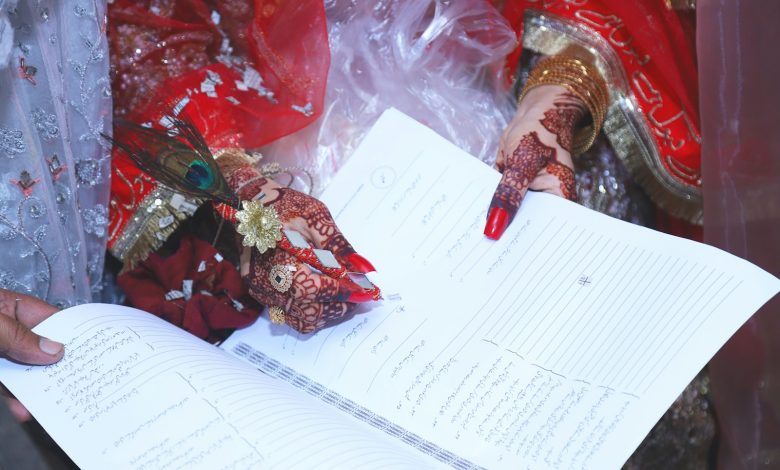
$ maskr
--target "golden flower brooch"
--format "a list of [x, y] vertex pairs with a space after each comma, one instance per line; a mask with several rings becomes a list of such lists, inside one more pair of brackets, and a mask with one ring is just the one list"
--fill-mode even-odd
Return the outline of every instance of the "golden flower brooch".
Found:
[[238, 221], [237, 232], [243, 236], [243, 245], [249, 247], [255, 247], [261, 254], [270, 249], [273, 249], [282, 238], [282, 224], [276, 211], [272, 206], [264, 206], [258, 201], [242, 201], [242, 209], [237, 212], [235, 216]]

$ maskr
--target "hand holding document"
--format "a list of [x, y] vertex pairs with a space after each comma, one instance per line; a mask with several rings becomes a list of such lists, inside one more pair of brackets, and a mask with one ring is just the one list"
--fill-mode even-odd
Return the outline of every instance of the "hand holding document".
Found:
[[414, 433], [422, 440], [448, 450], [479, 466], [517, 468], [619, 468], [680, 392], [738, 327], [778, 289], [778, 279], [745, 262], [714, 248], [631, 225], [546, 194], [529, 193], [515, 219], [499, 242], [486, 239], [482, 233], [490, 198], [501, 175], [401, 113], [388, 110], [321, 197], [357, 248], [371, 257], [380, 276], [376, 278], [388, 300], [367, 313], [310, 337], [290, 335], [261, 322], [229, 339], [225, 349], [276, 362]]
[[0, 378], [80, 466], [87, 468], [333, 468], [356, 467], [428, 468], [445, 465], [461, 468], [619, 468], [682, 389], [745, 320], [780, 289], [780, 281], [751, 264], [716, 249], [621, 222], [551, 195], [530, 194], [500, 241], [489, 241], [482, 235], [488, 202], [500, 175], [399, 111], [387, 111], [323, 196], [340, 227], [378, 269], [373, 279], [383, 290], [385, 300], [367, 307], [348, 321], [307, 336], [263, 319], [230, 337], [221, 351], [145, 313], [117, 306], [87, 305], [63, 311], [40, 325], [35, 331], [67, 344], [65, 359], [54, 366], [32, 367], [3, 362]]

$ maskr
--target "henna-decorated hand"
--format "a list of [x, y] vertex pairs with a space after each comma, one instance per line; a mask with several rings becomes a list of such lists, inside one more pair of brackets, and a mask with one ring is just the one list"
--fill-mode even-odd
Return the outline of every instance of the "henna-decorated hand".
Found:
[[577, 197], [571, 152], [574, 130], [579, 121], [588, 113], [581, 100], [563, 87], [552, 85], [543, 85], [530, 90], [519, 105], [517, 113], [502, 135], [496, 167], [504, 174], [492, 198], [484, 234], [494, 240], [499, 239], [517, 212], [526, 193], [529, 189], [558, 195], [574, 201]]
[[[262, 254], [253, 249], [245, 248], [241, 264], [241, 272], [248, 282], [251, 295], [264, 305], [280, 307], [284, 311], [286, 323], [300, 332], [309, 333], [351, 313], [356, 307], [355, 303], [373, 300], [375, 295], [365, 290], [350, 280], [348, 276], [336, 279], [314, 271], [294, 256], [280, 249], [270, 250]], [[374, 271], [373, 265], [357, 253], [338, 228], [328, 209], [321, 201], [295, 190], [284, 187], [267, 178], [242, 156], [226, 154], [219, 158], [218, 162], [229, 184], [242, 201], [256, 199], [275, 209], [285, 229], [296, 230], [315, 248], [331, 251], [339, 262], [351, 272], [365, 273]], [[269, 274], [276, 265], [288, 270], [292, 276], [292, 285], [282, 293], [277, 289]]]
[[[359, 302], [371, 301], [374, 297], [356, 285], [347, 276], [337, 279], [314, 272], [306, 265], [293, 256], [281, 250], [270, 250], [263, 254], [253, 249], [248, 275], [249, 289], [251, 295], [265, 305], [279, 307], [285, 312], [284, 321], [293, 328], [303, 333], [311, 333], [353, 312]], [[282, 292], [276, 290], [269, 274], [276, 265], [289, 271], [292, 276], [292, 282], [289, 290]]]

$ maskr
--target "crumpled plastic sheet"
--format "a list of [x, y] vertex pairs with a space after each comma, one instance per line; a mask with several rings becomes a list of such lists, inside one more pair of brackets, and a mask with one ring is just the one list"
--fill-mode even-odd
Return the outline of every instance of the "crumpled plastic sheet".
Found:
[[[303, 130], [279, 140], [261, 149], [267, 158], [289, 168], [305, 169], [314, 176], [314, 195], [320, 193], [338, 169], [351, 155], [366, 133], [385, 110], [394, 107], [427, 125], [458, 146], [489, 164], [494, 163], [500, 134], [514, 113], [514, 103], [503, 81], [503, 60], [517, 45], [516, 35], [502, 16], [487, 2], [479, 0], [382, 0], [367, 2], [356, 0], [330, 0], [326, 2], [331, 60], [324, 111], [320, 119]], [[307, 179], [301, 177], [297, 185], [307, 190]]]

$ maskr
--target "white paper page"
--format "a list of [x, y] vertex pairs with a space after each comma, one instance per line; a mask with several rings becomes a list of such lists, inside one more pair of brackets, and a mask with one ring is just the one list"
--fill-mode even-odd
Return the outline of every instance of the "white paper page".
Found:
[[498, 243], [482, 236], [487, 206], [500, 175], [396, 110], [386, 112], [323, 196], [345, 234], [379, 270], [377, 281], [389, 299], [337, 326], [306, 336], [261, 320], [252, 327], [235, 333], [223, 347], [268, 370], [288, 365], [285, 375], [291, 382], [312, 380], [353, 401], [355, 405], [379, 416], [414, 433], [420, 440], [406, 440], [424, 451], [429, 441], [478, 465], [493, 468], [619, 468], [674, 399], [717, 350], [749, 316], [779, 290], [779, 280], [757, 268], [719, 250], [624, 223], [553, 196], [530, 193], [514, 221]]
[[0, 361], [0, 379], [25, 405], [66, 452], [83, 469], [162, 469], [353, 468], [361, 467], [422, 468], [439, 465], [367, 425], [350, 419], [288, 384], [265, 375], [212, 346], [147, 313], [116, 305], [89, 304], [62, 311], [37, 327], [36, 332], [66, 343], [66, 356], [54, 366], [32, 367]]

